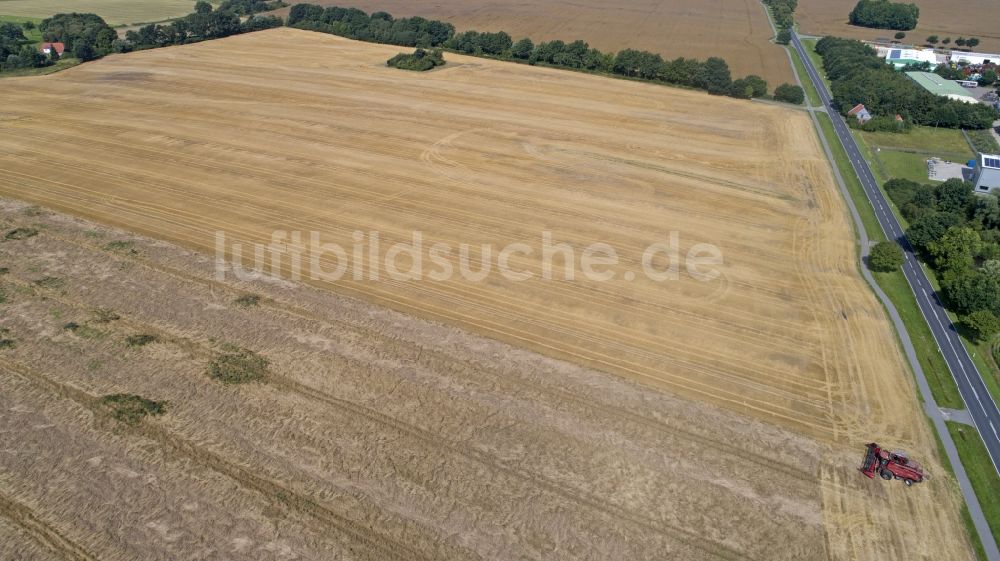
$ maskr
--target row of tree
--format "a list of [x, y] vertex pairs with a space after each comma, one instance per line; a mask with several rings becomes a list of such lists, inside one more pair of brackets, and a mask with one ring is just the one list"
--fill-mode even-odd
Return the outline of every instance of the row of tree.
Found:
[[[312, 4], [299, 4], [292, 7], [288, 19], [288, 25], [299, 28], [330, 33], [354, 39], [422, 48], [442, 47], [466, 54], [524, 61], [528, 63], [605, 73], [702, 89], [710, 93], [748, 99], [767, 95], [768, 85], [761, 77], [753, 75], [734, 80], [725, 60], [715, 57], [702, 61], [683, 57], [667, 61], [659, 54], [627, 48], [617, 53], [602, 52], [581, 39], [569, 43], [559, 40], [535, 43], [527, 37], [516, 41], [506, 32], [479, 32], [474, 30], [456, 34], [452, 25], [443, 22], [416, 17], [397, 19], [382, 11], [369, 15], [359, 9], [332, 7], [323, 8]], [[779, 88], [782, 102], [801, 103], [802, 95], [801, 88], [785, 84]], [[796, 0], [775, 0], [787, 2]]]
[[919, 16], [919, 8], [913, 3], [898, 3], [887, 0], [859, 0], [854, 9], [850, 12], [849, 21], [852, 25], [865, 27], [898, 30], [911, 30], [916, 27]]
[[768, 7], [773, 21], [778, 29], [776, 38], [776, 42], [786, 45], [790, 43], [792, 30], [794, 23], [794, 12], [797, 7], [797, 0], [763, 0], [764, 4]]
[[281, 0], [274, 0], [270, 1], [260, 0], [224, 0], [218, 7], [219, 11], [231, 12], [241, 16], [248, 16], [262, 12], [274, 10], [289, 5]]
[[314, 4], [297, 4], [291, 8], [287, 21], [288, 25], [297, 28], [323, 32], [363, 41], [424, 48], [439, 47], [454, 36], [455, 28], [451, 24], [436, 20], [429, 20], [419, 17], [396, 19], [386, 12], [376, 12], [370, 15], [361, 10], [353, 8], [330, 7], [324, 8]]
[[226, 1], [217, 10], [204, 0], [199, 0], [195, 5], [195, 12], [166, 24], [151, 24], [127, 32], [124, 43], [119, 46], [119, 52], [168, 46], [221, 38], [237, 34], [283, 26], [283, 20], [276, 16], [253, 15], [242, 21], [238, 12], [222, 8], [227, 4], [241, 10], [247, 8], [242, 4], [232, 4]]
[[400, 69], [418, 71], [426, 71], [445, 64], [442, 50], [438, 49], [428, 50], [417, 48], [412, 54], [400, 53], [389, 59], [386, 63], [388, 66]]
[[25, 35], [22, 26], [14, 23], [5, 22], [0, 24], [0, 72], [25, 68], [34, 68], [48, 66], [58, 59], [58, 54], [53, 50], [53, 55], [47, 56], [40, 52], [32, 45]]
[[816, 49], [823, 59], [823, 66], [830, 81], [835, 104], [844, 113], [857, 104], [862, 102], [873, 115], [890, 116], [900, 115], [905, 119], [917, 124], [954, 128], [979, 129], [989, 128], [1000, 115], [993, 107], [978, 103], [970, 104], [935, 95], [922, 88], [903, 74], [896, 71], [877, 56], [874, 50], [858, 41], [831, 37], [826, 37], [817, 42]]
[[945, 303], [982, 337], [988, 337], [1000, 331], [1000, 228], [1000, 194], [996, 191], [988, 195], [973, 195], [973, 184], [955, 178], [937, 185], [924, 185], [903, 179], [892, 179], [885, 184], [885, 190], [910, 224], [905, 235], [919, 255], [939, 273]]

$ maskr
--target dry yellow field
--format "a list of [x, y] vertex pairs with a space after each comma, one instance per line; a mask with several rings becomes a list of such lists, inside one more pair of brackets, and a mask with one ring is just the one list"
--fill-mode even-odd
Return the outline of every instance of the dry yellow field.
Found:
[[[625, 378], [774, 427], [784, 434], [749, 443], [737, 432], [727, 446], [790, 451], [781, 464], [760, 470], [754, 484], [730, 500], [774, 505], [781, 493], [759, 489], [762, 481], [786, 480], [789, 466], [806, 467], [805, 485], [814, 490], [826, 540], [795, 541], [788, 558], [871, 559], [968, 559], [954, 486], [936, 460], [935, 447], [883, 311], [857, 274], [854, 242], [846, 212], [805, 114], [780, 107], [712, 97], [671, 88], [450, 55], [446, 67], [424, 75], [385, 68], [383, 61], [399, 49], [288, 29], [279, 29], [206, 43], [111, 57], [48, 77], [5, 80], [0, 118], [0, 193], [212, 253], [219, 229], [232, 241], [267, 243], [274, 230], [322, 231], [325, 240], [351, 246], [353, 231], [379, 231], [383, 249], [419, 229], [426, 245], [537, 243], [543, 230], [577, 248], [601, 241], [615, 248], [622, 259], [614, 281], [509, 280], [495, 273], [483, 280], [409, 281], [344, 279], [315, 285]], [[678, 231], [683, 252], [696, 243], [715, 244], [724, 256], [714, 281], [625, 279], [649, 244], [666, 239]], [[928, 463], [935, 480], [912, 489], [869, 481], [855, 472], [864, 442], [874, 439], [906, 448]], [[790, 543], [787, 535], [763, 533], [754, 516], [709, 539], [747, 559], [777, 558], [757, 543]], [[705, 532], [732, 503], [713, 503], [707, 521], [690, 509], [661, 515], [689, 532]], [[517, 270], [540, 272], [539, 252], [511, 260]], [[719, 452], [705, 449], [692, 452], [711, 465]], [[494, 352], [489, 362], [502, 365], [513, 359]], [[816, 448], [806, 458], [800, 437]]]
[[[712, 56], [724, 57], [736, 77], [754, 73], [768, 80], [771, 89], [783, 82], [794, 83], [794, 78], [782, 47], [771, 42], [773, 34], [762, 5], [754, 0], [726, 0], [710, 3], [693, 0], [675, 0], [668, 2], [653, 0], [622, 0], [613, 3], [591, 0], [528, 2], [495, 0], [313, 0], [316, 4], [359, 8], [369, 12], [386, 11], [397, 17], [418, 16], [446, 21], [455, 25], [457, 30], [506, 31], [516, 40], [526, 35], [537, 42], [558, 39], [566, 41], [581, 39], [602, 50], [613, 52], [626, 48], [642, 49], [659, 53], [670, 59], [681, 56], [702, 59]], [[275, 13], [286, 14], [290, 8], [285, 8]]]
[[[1000, 53], [1000, 13], [994, 0], [950, 0], [931, 2], [918, 2], [920, 13], [917, 28], [906, 33], [905, 43], [922, 45], [928, 36], [937, 34], [941, 40], [949, 36], [953, 42], [960, 37], [977, 37], [982, 41], [974, 50], [978, 52]], [[892, 38], [896, 31], [852, 26], [848, 22], [850, 12], [855, 5], [855, 1], [823, 0], [801, 0], [795, 15], [802, 34], [829, 35], [861, 39]]]

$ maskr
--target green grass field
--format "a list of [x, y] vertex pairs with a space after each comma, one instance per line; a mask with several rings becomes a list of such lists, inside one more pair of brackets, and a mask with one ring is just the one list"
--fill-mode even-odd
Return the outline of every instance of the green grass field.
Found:
[[[21, 24], [27, 21], [33, 22], [36, 26], [36, 27], [30, 30], [24, 30], [24, 34], [31, 43], [41, 42], [42, 38], [37, 26], [42, 20], [38, 18], [6, 15], [0, 15], [0, 23], [5, 22], [9, 22]], [[3, 0], [0, 0], [0, 6], [3, 6]]]
[[61, 12], [79, 12], [96, 13], [111, 25], [131, 24], [158, 21], [174, 18], [193, 12], [194, 0], [9, 0], [0, 0], [0, 13], [10, 16], [33, 18], [45, 18]]
[[947, 424], [969, 478], [980, 501], [983, 511], [994, 537], [1000, 536], [1000, 499], [1000, 479], [975, 428], [949, 421]]
[[801, 39], [801, 42], [805, 48], [812, 62], [822, 78], [828, 89], [830, 88], [830, 84], [825, 74], [822, 58], [815, 50], [817, 39]]

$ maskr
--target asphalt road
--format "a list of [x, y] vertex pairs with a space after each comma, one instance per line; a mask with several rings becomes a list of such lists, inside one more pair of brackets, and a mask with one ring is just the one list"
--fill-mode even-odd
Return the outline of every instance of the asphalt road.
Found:
[[904, 250], [903, 272], [917, 300], [922, 313], [953, 376], [973, 422], [984, 442], [995, 468], [1000, 473], [1000, 409], [990, 395], [980, 374], [960, 339], [939, 298], [921, 267], [901, 227], [877, 183], [845, 121], [833, 107], [830, 93], [797, 35], [793, 35], [793, 45], [800, 55], [810, 79], [814, 85], [833, 123], [837, 135], [844, 148], [874, 210], [879, 223], [887, 238], [899, 241]]

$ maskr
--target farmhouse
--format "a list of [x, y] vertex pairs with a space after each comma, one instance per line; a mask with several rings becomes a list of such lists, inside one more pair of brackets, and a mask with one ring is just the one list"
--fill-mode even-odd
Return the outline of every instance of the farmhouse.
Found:
[[56, 53], [61, 56], [64, 52], [64, 44], [61, 42], [43, 42], [39, 48], [39, 51], [47, 55], [51, 53], [52, 49], [55, 49]]
[[954, 81], [946, 79], [934, 73], [928, 72], [906, 72], [906, 75], [926, 90], [936, 95], [949, 98], [968, 103], [978, 103], [978, 100], [974, 97], [965, 89]]
[[887, 63], [891, 64], [898, 69], [913, 64], [928, 63], [935, 66], [938, 62], [937, 55], [931, 50], [904, 49], [894, 48], [888, 50], [885, 57]]
[[953, 51], [951, 55], [951, 62], [956, 63], [964, 63], [972, 65], [981, 65], [989, 63], [1000, 64], [1000, 54], [976, 53], [969, 53]]
[[854, 116], [859, 123], [863, 124], [871, 120], [872, 116], [864, 105], [859, 103], [854, 107], [846, 114], [849, 116]]
[[1000, 188], [1000, 155], [985, 154], [981, 154], [979, 158], [979, 164], [976, 168], [974, 173], [975, 193], [987, 193], [994, 189]]

